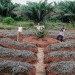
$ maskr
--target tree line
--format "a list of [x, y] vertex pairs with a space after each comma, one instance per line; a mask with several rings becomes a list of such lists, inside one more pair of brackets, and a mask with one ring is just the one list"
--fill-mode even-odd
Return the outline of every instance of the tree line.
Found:
[[62, 1], [57, 3], [57, 2], [48, 3], [47, 0], [42, 1], [42, 0], [37, 3], [38, 2], [28, 2], [24, 5], [19, 4], [15, 3], [14, 5], [11, 1], [12, 0], [0, 0], [0, 17], [11, 17], [16, 20], [33, 20], [35, 22], [42, 22], [46, 20], [55, 21], [55, 22], [59, 20], [59, 21], [68, 23], [72, 23], [74, 26], [75, 20], [75, 1]]

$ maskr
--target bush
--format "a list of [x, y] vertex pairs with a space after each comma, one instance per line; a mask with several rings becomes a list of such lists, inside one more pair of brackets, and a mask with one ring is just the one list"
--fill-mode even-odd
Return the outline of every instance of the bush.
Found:
[[45, 35], [46, 37], [46, 32], [43, 30], [41, 31], [37, 31], [34, 35], [38, 38], [36, 39], [43, 38]]
[[56, 23], [57, 22], [61, 22], [58, 18], [54, 17], [50, 17], [48, 20], [51, 22], [55, 22]]
[[0, 17], [0, 22], [4, 21], [3, 20], [3, 17], [1, 15]]
[[4, 17], [3, 23], [11, 24], [15, 23], [15, 20], [14, 19], [10, 17], [6, 17], [5, 19]]

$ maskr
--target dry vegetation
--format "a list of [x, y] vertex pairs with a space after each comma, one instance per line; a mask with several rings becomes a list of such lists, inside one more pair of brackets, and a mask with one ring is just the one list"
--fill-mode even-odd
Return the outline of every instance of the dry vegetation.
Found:
[[[0, 59], [1, 57], [0, 62], [0, 68], [1, 66], [0, 73], [1, 75], [4, 74], [9, 75], [7, 74], [13, 75], [17, 75], [15, 74], [20, 75], [45, 75], [45, 71], [46, 71], [46, 75], [74, 75], [75, 73], [75, 32], [66, 31], [65, 34], [64, 38], [64, 42], [60, 43], [51, 44], [51, 42], [46, 48], [45, 47], [43, 52], [43, 49], [42, 49], [38, 51], [37, 46], [33, 44], [27, 43], [18, 42], [15, 40], [13, 39], [17, 37], [17, 33], [13, 33], [15, 32], [13, 30], [9, 31], [11, 30], [3, 30], [1, 31], [0, 32]], [[54, 39], [57, 39], [55, 38], [58, 33], [58, 31], [54, 32], [56, 31], [48, 31], [49, 38], [50, 37]], [[23, 37], [27, 37], [33, 35], [35, 31], [29, 30], [31, 31], [27, 30], [25, 31], [27, 32], [23, 31], [26, 33], [23, 33]], [[39, 64], [40, 68], [39, 70], [38, 66]], [[39, 52], [38, 53], [38, 54], [35, 53]], [[33, 66], [34, 64], [35, 66], [35, 67]], [[52, 41], [51, 39], [50, 41]], [[40, 53], [40, 57], [39, 55]], [[42, 55], [43, 53], [43, 57]], [[40, 64], [41, 62], [41, 66]], [[16, 47], [18, 48], [15, 48]], [[44, 70], [41, 70], [42, 69]]]

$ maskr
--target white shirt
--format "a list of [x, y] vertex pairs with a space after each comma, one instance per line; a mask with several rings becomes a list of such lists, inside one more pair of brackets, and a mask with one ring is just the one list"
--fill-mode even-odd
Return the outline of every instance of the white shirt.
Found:
[[65, 28], [64, 30], [63, 28], [63, 33], [61, 30], [59, 34], [60, 35], [64, 36], [64, 34]]
[[36, 27], [38, 31], [40, 31], [45, 28], [44, 25], [42, 26], [34, 26]]
[[21, 32], [22, 32], [22, 27], [18, 27], [18, 31]]
[[39, 26], [37, 26], [37, 30], [40, 31], [41, 29], [41, 27]]

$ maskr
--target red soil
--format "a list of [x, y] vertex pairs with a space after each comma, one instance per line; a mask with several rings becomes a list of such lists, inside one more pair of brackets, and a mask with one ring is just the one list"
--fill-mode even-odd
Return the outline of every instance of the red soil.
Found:
[[54, 61], [60, 62], [61, 61], [67, 61], [72, 60], [70, 61], [75, 61], [75, 58], [65, 58], [65, 59], [58, 57], [46, 57], [48, 58], [44, 58], [44, 62], [45, 64], [49, 64]]
[[0, 34], [0, 38], [3, 38], [5, 36], [1, 35]]
[[16, 61], [25, 62], [29, 63], [34, 64], [37, 62], [37, 57], [32, 57], [25, 60], [24, 59], [20, 57], [16, 58], [6, 56], [0, 55], [0, 59], [1, 58], [5, 60], [9, 60]]
[[12, 40], [16, 41], [18, 39], [15, 37], [6, 37]]
[[[51, 37], [47, 36], [43, 38], [38, 39], [34, 36], [27, 36], [23, 37], [22, 43], [23, 42], [25, 42], [29, 43], [34, 44], [40, 47], [45, 47], [51, 44], [53, 44], [57, 43], [57, 41], [55, 37]], [[75, 61], [75, 59], [73, 58], [68, 58], [64, 59], [57, 57], [59, 58], [55, 57], [47, 57], [49, 58], [44, 58], [44, 63], [47, 64], [46, 69], [48, 67], [50, 62], [57, 61], [63, 61], [70, 60]], [[0, 57], [7, 60], [10, 60], [19, 61], [32, 63], [36, 62], [37, 58], [33, 57], [35, 58], [30, 58], [25, 61], [21, 58], [16, 59], [5, 57]], [[34, 48], [36, 49], [24, 49], [19, 47], [11, 46], [5, 45], [7, 44], [0, 43], [0, 45], [5, 46], [3, 47], [10, 48], [20, 50], [28, 50], [32, 51], [36, 53], [38, 52], [38, 49]], [[48, 71], [50, 72], [46, 71], [46, 75], [62, 75], [60, 73], [49, 70], [51, 71]], [[74, 52], [75, 48], [69, 49], [71, 48], [60, 48], [62, 49], [54, 50], [55, 51], [72, 51], [73, 50]], [[35, 75], [36, 73], [36, 69], [35, 68], [33, 69], [29, 72], [28, 71], [28, 75]], [[51, 50], [45, 49], [44, 52], [46, 54], [50, 52], [54, 52]], [[0, 74], [1, 75], [8, 75], [8, 72], [3, 72], [1, 73]], [[16, 41], [16, 38], [11, 37], [7, 37], [9, 38], [15, 41]], [[21, 74], [18, 75], [25, 75], [21, 73]], [[69, 75], [73, 75], [71, 74], [66, 74]], [[66, 40], [65, 38], [64, 41]]]
[[[23, 60], [25, 59], [18, 57], [20, 58], [16, 58], [5, 56], [0, 55], [0, 58], [7, 60], [18, 61], [25, 62], [29, 63], [34, 64], [37, 62], [37, 57], [28, 58], [27, 60]], [[3, 43], [0, 42], [0, 45], [7, 48], [19, 50], [24, 50], [31, 51], [37, 53], [38, 51], [38, 49], [37, 48], [27, 49], [22, 48], [14, 46], [7, 45]], [[7, 69], [5, 69], [0, 72], [0, 75], [9, 75], [10, 74], [10, 70], [12, 69], [9, 68]], [[29, 71], [27, 75], [36, 75], [36, 69], [34, 67], [33, 69]], [[12, 37], [7, 37], [9, 38], [15, 41], [16, 41], [16, 38]], [[26, 75], [23, 73], [19, 73], [19, 75]], [[3, 38], [5, 36], [1, 36], [0, 34], [0, 38]]]
[[[49, 72], [46, 72], [46, 75], [63, 75], [61, 73], [54, 71], [50, 70]], [[75, 75], [71, 73], [66, 73], [68, 74], [63, 74], [66, 75]]]
[[35, 36], [30, 36], [26, 37], [23, 37], [22, 43], [23, 42], [25, 42], [37, 45], [39, 47], [46, 47], [48, 45], [57, 43], [57, 40], [53, 37], [46, 36], [42, 38], [37, 39]]
[[0, 41], [0, 45], [7, 48], [19, 50], [24, 50], [31, 51], [37, 53], [38, 51], [38, 49], [36, 48], [28, 49], [19, 47], [13, 46], [8, 45], [1, 42]]
[[[28, 75], [36, 75], [36, 69], [35, 68], [33, 69], [29, 72], [28, 71]], [[25, 75], [25, 74], [24, 73], [24, 75]]]
[[44, 49], [44, 54], [51, 53], [49, 52], [61, 51], [75, 51], [75, 48], [70, 49], [72, 48], [59, 48], [61, 49], [53, 50]]
[[47, 74], [45, 75], [61, 75], [61, 74], [54, 71], [50, 71], [45, 73]]
[[[6, 69], [1, 72], [0, 71], [0, 75], [10, 75], [10, 72], [11, 68], [7, 68], [9, 69]], [[36, 69], [34, 68], [28, 72], [27, 75], [36, 75]], [[19, 75], [25, 75], [25, 73], [19, 73]]]

